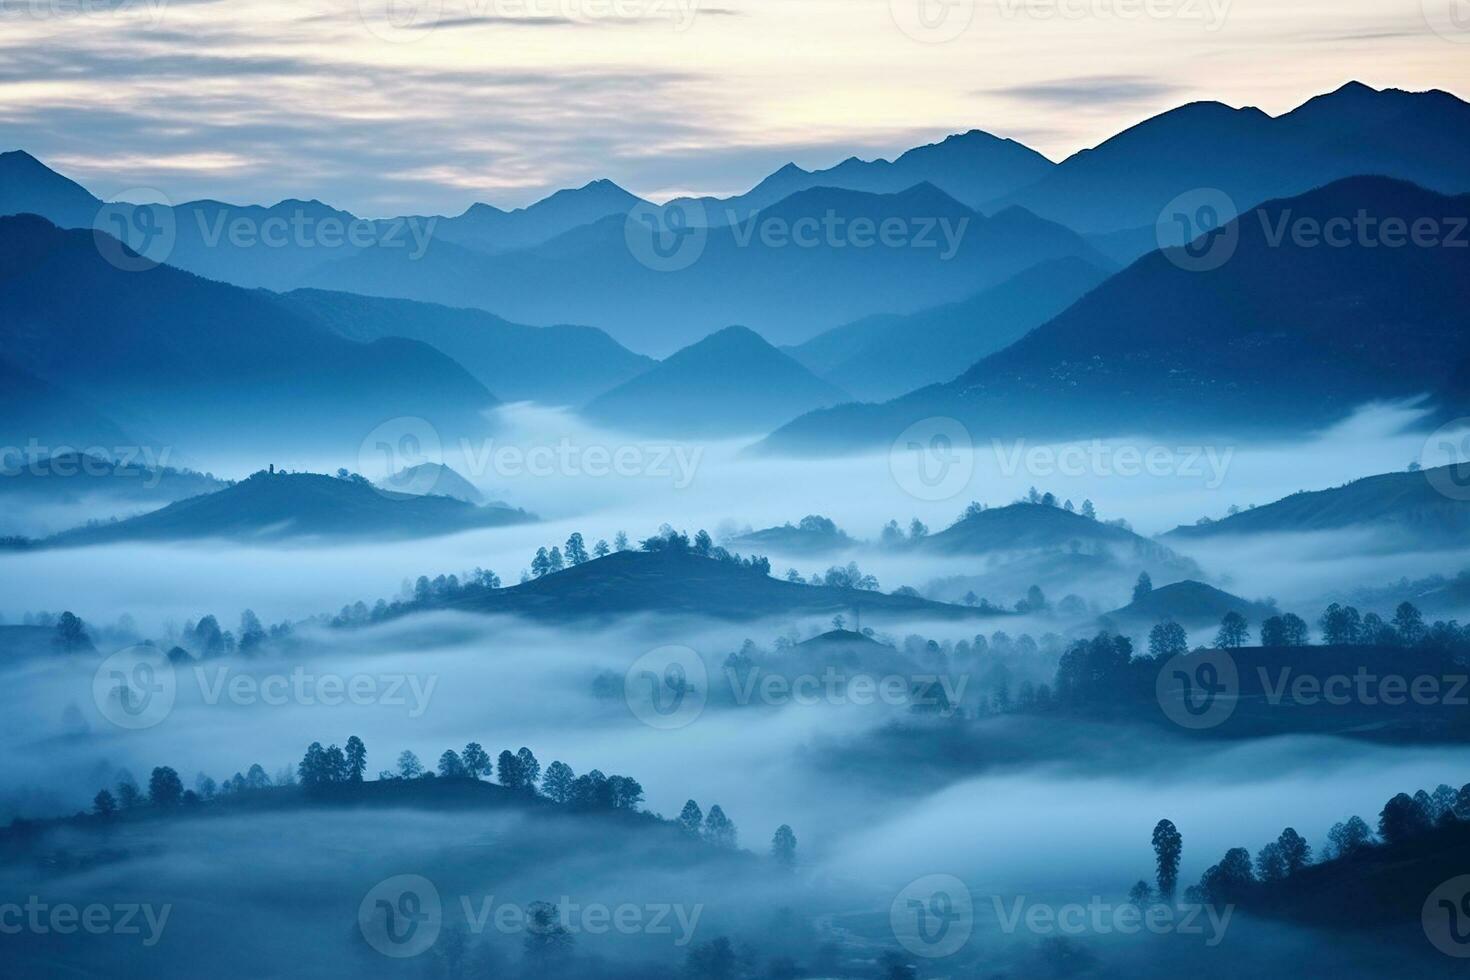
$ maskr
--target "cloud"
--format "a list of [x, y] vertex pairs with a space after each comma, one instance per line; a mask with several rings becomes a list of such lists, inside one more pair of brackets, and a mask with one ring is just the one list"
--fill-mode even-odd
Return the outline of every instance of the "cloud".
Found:
[[1056, 107], [1082, 107], [1127, 104], [1152, 101], [1181, 91], [1182, 87], [1159, 79], [1138, 75], [1095, 75], [1065, 78], [1050, 81], [985, 90], [976, 94], [999, 95], [1013, 99]]

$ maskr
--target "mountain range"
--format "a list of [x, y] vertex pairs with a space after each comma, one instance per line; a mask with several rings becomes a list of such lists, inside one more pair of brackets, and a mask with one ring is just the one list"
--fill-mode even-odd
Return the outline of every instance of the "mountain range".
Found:
[[[498, 400], [454, 361], [428, 345], [395, 337], [357, 344], [283, 309], [266, 294], [219, 283], [162, 265], [143, 272], [125, 271], [105, 260], [90, 231], [62, 230], [35, 216], [0, 218], [0, 345], [8, 361], [25, 373], [106, 406], [107, 416], [136, 437], [172, 444], [180, 440], [230, 439], [234, 448], [262, 451], [301, 440], [342, 440], [354, 446], [387, 417], [423, 417], [448, 433], [484, 431], [482, 412]], [[56, 413], [32, 421], [28, 436], [46, 440], [77, 427], [77, 407], [53, 394], [38, 405], [54, 404]], [[313, 420], [309, 434], [299, 423], [304, 416]]]
[[[814, 412], [774, 432], [762, 446], [769, 451], [829, 452], [888, 443], [911, 423], [946, 415], [962, 421], [976, 439], [1007, 435], [1078, 437], [1134, 431], [1233, 434], [1303, 431], [1333, 423], [1366, 402], [1438, 395], [1441, 403], [1461, 396], [1453, 380], [1470, 359], [1465, 310], [1470, 307], [1470, 248], [1451, 244], [1469, 238], [1470, 196], [1449, 197], [1388, 177], [1346, 179], [1291, 199], [1267, 202], [1193, 244], [1194, 251], [1151, 252], [1012, 345], [979, 361], [954, 380], [880, 404], [850, 405]], [[1338, 246], [1304, 233], [1313, 228], [1350, 227], [1360, 213], [1375, 221], [1427, 222], [1443, 239], [1439, 246], [1380, 247], [1370, 238], [1350, 235]], [[1197, 256], [1211, 260], [1208, 269], [1192, 265]]]
[[906, 315], [875, 315], [830, 330], [786, 351], [818, 375], [865, 401], [886, 400], [925, 386], [952, 379], [961, 369], [1008, 345], [1061, 312], [1107, 278], [1107, 271], [1082, 258], [1070, 257], [1039, 263], [1002, 283], [958, 302]]

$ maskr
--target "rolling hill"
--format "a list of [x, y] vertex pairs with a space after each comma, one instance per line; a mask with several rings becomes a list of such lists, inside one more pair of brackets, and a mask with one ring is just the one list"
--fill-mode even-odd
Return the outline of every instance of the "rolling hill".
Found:
[[810, 409], [847, 400], [848, 395], [824, 381], [744, 327], [728, 327], [676, 353], [653, 368], [590, 401], [583, 410], [583, 415], [600, 423], [626, 431], [681, 436], [718, 436], [760, 433]]
[[1051, 505], [1020, 502], [1005, 506], [989, 508], [963, 517], [944, 530], [920, 539], [917, 544], [921, 549], [949, 554], [976, 554], [1044, 549], [1059, 549], [1083, 552], [1120, 549], [1126, 554], [1152, 557], [1161, 563], [1180, 560], [1168, 548], [1142, 537], [1125, 527], [1101, 522]]
[[262, 471], [223, 490], [186, 499], [147, 514], [116, 522], [90, 525], [55, 535], [38, 543], [43, 547], [70, 547], [151, 541], [180, 541], [219, 538], [247, 542], [279, 542], [294, 539], [370, 539], [431, 537], [477, 528], [526, 522], [535, 518], [525, 512], [501, 506], [479, 507], [445, 496], [425, 496], [384, 491], [358, 478], [342, 478], [306, 473], [269, 473]]
[[657, 552], [618, 552], [519, 585], [478, 594], [468, 600], [451, 600], [446, 606], [475, 612], [516, 615], [561, 622], [582, 619], [604, 619], [626, 614], [649, 613], [697, 615], [730, 620], [754, 620], [769, 616], [846, 615], [858, 607], [864, 620], [964, 619], [982, 616], [976, 610], [929, 601], [917, 597], [789, 583], [735, 563], [666, 550]]
[[1470, 214], [1470, 197], [1446, 197], [1401, 181], [1369, 177], [1340, 181], [1297, 198], [1268, 202], [1231, 223], [1216, 241], [1236, 244], [1216, 268], [1193, 269], [1183, 254], [1155, 252], [1138, 261], [1014, 344], [980, 361], [951, 382], [924, 388], [887, 403], [843, 406], [810, 414], [774, 433], [762, 446], [770, 452], [836, 452], [889, 443], [911, 423], [946, 415], [965, 423], [975, 440], [1008, 434], [1044, 437], [1104, 436], [1135, 432], [1228, 436], [1255, 433], [1297, 433], [1338, 421], [1363, 403], [1440, 394], [1442, 402], [1465, 394], [1451, 382], [1470, 353], [1465, 311], [1470, 305], [1470, 248], [1358, 245], [1352, 236], [1340, 247], [1302, 236], [1301, 230], [1354, 221], [1361, 212], [1374, 222], [1426, 220], [1449, 240]]
[[482, 411], [497, 404], [496, 398], [454, 361], [425, 344], [396, 337], [357, 344], [281, 308], [265, 294], [213, 282], [167, 266], [126, 272], [102, 258], [91, 231], [64, 231], [35, 216], [0, 218], [0, 343], [7, 359], [26, 374], [87, 394], [124, 428], [162, 444], [230, 438], [234, 449], [265, 453], [283, 445], [356, 445], [386, 417], [423, 417], [444, 435], [485, 431]]
[[1445, 491], [1463, 485], [1463, 466], [1454, 464], [1429, 470], [1383, 474], [1360, 479], [1336, 488], [1302, 492], [1207, 523], [1177, 527], [1163, 537], [1181, 542], [1213, 540], [1233, 536], [1304, 533], [1353, 529], [1375, 531], [1382, 545], [1398, 549], [1460, 549], [1470, 542], [1470, 499], [1463, 493], [1456, 496]]
[[1185, 627], [1204, 627], [1218, 624], [1228, 612], [1237, 612], [1257, 628], [1262, 619], [1276, 613], [1274, 606], [1253, 602], [1197, 581], [1185, 580], [1156, 588], [1143, 597], [1107, 614], [1104, 620], [1123, 628], [1151, 627], [1158, 622], [1171, 620]]

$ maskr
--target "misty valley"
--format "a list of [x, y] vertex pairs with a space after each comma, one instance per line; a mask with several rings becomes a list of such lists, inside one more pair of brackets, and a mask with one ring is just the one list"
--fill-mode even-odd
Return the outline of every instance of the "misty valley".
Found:
[[1453, 94], [1348, 83], [1280, 113], [1187, 101], [1060, 160], [976, 129], [880, 159], [776, 169], [741, 193], [634, 194], [599, 176], [520, 208], [366, 217], [313, 199], [265, 206], [113, 196], [67, 154], [0, 153], [0, 975], [19, 977], [600, 978], [638, 980], [1460, 976], [1470, 948], [1470, 106]]

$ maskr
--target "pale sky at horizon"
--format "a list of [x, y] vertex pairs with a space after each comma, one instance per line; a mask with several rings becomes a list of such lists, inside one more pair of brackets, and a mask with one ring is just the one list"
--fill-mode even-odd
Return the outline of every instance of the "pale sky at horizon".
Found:
[[1274, 116], [1354, 78], [1376, 87], [1439, 88], [1470, 99], [1470, 0], [950, 0], [926, 0], [927, 21], [912, 0], [38, 0], [0, 0], [0, 149], [24, 149], [103, 196], [154, 187], [175, 201], [209, 197], [247, 204], [313, 197], [360, 214], [458, 213], [474, 201], [520, 207], [556, 189], [606, 177], [646, 197], [741, 192], [787, 161], [818, 169], [850, 156], [883, 157], [972, 128], [1014, 138], [1058, 160], [1165, 109], [1200, 98], [1260, 107]]

